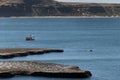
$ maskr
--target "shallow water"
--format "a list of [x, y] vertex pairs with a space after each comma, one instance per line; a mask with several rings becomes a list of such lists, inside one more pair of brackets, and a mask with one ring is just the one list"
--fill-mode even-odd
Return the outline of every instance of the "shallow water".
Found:
[[[118, 18], [1, 18], [0, 21], [0, 48], [57, 48], [64, 49], [64, 53], [54, 53], [39, 55], [32, 55], [24, 57], [18, 57], [10, 59], [0, 59], [1, 61], [18, 60], [34, 60], [46, 62], [51, 62], [65, 64], [72, 65], [76, 65], [78, 66], [82, 69], [89, 70], [92, 72], [93, 76], [91, 78], [83, 79], [80, 80], [119, 80], [120, 79], [119, 74], [120, 76], [120, 68], [119, 70], [120, 65], [119, 60], [120, 62], [120, 53], [119, 55], [120, 49], [120, 19]], [[39, 77], [23, 76], [17, 76], [17, 77], [5, 79], [6, 80], [35, 80], [78, 80], [80, 79], [74, 79], [54, 78]], [[30, 35], [30, 34], [34, 36], [35, 37], [35, 41], [25, 41], [25, 37]], [[90, 50], [94, 50], [91, 53]]]

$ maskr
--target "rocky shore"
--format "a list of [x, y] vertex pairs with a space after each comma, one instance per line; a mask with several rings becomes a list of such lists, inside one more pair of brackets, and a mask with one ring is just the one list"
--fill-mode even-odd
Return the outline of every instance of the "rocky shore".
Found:
[[[40, 77], [41, 76], [48, 77], [52, 77], [69, 78], [88, 78], [92, 76], [91, 72], [86, 70], [82, 70], [77, 66], [72, 66], [60, 64], [50, 63], [41, 62], [37, 61], [1, 61], [0, 64], [0, 78], [9, 78], [13, 77], [17, 75], [32, 76], [36, 76]], [[3, 49], [0, 49], [0, 58], [5, 58], [3, 59], [10, 58], [20, 56], [25, 56], [29, 55], [42, 54], [52, 52], [64, 52], [64, 50], [60, 49], [53, 49], [37, 48], [7, 48]]]
[[80, 70], [78, 66], [74, 66], [64, 65], [60, 64], [48, 63], [33, 61], [6, 61], [8, 62], [4, 61], [6, 62], [0, 62], [0, 77], [2, 78], [6, 78], [13, 77], [17, 75], [21, 75], [34, 76], [38, 76], [53, 77], [59, 77], [63, 78], [61, 77], [68, 78], [87, 78], [92, 76], [91, 72], [89, 71], [84, 70]]
[[32, 55], [39, 54], [43, 54], [53, 52], [64, 52], [64, 50], [60, 49], [48, 49], [34, 48], [7, 48], [3, 49], [0, 49], [0, 58], [4, 58], [2, 59], [7, 58], [11, 58], [16, 57], [20, 56], [18, 57], [23, 56]]

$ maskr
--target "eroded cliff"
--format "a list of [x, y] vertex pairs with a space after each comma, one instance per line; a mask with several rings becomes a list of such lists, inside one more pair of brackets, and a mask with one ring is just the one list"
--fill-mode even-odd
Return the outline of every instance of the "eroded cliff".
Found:
[[120, 16], [120, 4], [105, 4], [89, 3], [67, 3], [59, 2], [52, 0], [0, 0], [0, 17], [9, 17], [14, 16], [18, 17], [23, 16]]

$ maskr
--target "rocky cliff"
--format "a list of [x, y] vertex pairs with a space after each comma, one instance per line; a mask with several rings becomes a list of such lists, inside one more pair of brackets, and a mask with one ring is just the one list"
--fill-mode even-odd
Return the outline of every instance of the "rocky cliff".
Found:
[[18, 17], [23, 16], [120, 16], [120, 4], [105, 4], [89, 3], [67, 3], [59, 2], [52, 0], [0, 0], [0, 17], [9, 17], [14, 16]]
[[46, 77], [67, 78], [88, 78], [92, 76], [91, 72], [86, 70], [82, 70], [77, 66], [73, 66], [58, 64], [52, 63], [48, 63], [33, 61], [3, 61], [5, 62], [0, 62], [0, 78], [8, 78], [13, 77], [17, 75], [26, 76], [26, 75], [29, 76], [33, 76], [42, 77], [40, 76]]

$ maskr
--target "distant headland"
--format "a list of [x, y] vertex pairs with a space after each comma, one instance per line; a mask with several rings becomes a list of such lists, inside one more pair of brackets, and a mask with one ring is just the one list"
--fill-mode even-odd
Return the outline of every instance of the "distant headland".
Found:
[[110, 4], [98, 3], [100, 4], [96, 3], [80, 3], [64, 2], [59, 2], [52, 0], [0, 0], [0, 17], [32, 17], [39, 16], [37, 17], [46, 16], [64, 16], [62, 17], [67, 16], [81, 16], [90, 17], [90, 16], [94, 17], [98, 16], [99, 17], [103, 16], [108, 17], [119, 17], [120, 15], [120, 4]]

